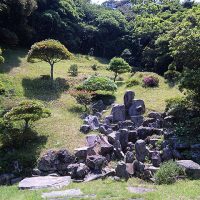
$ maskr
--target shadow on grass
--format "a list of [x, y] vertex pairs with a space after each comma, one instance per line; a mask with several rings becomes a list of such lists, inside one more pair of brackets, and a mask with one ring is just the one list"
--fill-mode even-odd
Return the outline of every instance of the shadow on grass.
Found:
[[52, 86], [51, 80], [41, 79], [43, 78], [30, 79], [26, 78], [22, 80], [22, 85], [24, 89], [24, 96], [28, 97], [30, 99], [38, 99], [44, 101], [51, 101], [60, 98], [61, 94], [65, 91], [69, 89], [69, 85], [65, 79], [61, 78], [57, 78], [54, 80], [53, 87]]
[[43, 136], [39, 135], [34, 131], [30, 129], [27, 135], [29, 134], [28, 139], [24, 139], [25, 141], [20, 147], [16, 148], [11, 148], [5, 147], [0, 149], [0, 173], [13, 173], [17, 175], [27, 176], [31, 176], [32, 170], [36, 165], [41, 152], [42, 147], [43, 148], [47, 141], [47, 136]]
[[6, 50], [3, 54], [3, 55], [5, 59], [5, 63], [1, 65], [0, 69], [0, 73], [5, 73], [10, 72], [13, 68], [18, 67], [20, 66], [21, 62], [21, 58], [25, 58], [25, 57], [27, 53], [27, 51], [25, 50], [17, 49], [13, 50], [10, 49]]
[[123, 81], [117, 81], [116, 84], [119, 88], [120, 87], [124, 85], [126, 83]]
[[75, 105], [75, 106], [69, 108], [68, 111], [72, 113], [76, 113], [80, 114], [85, 112], [85, 108], [84, 107], [79, 105]]

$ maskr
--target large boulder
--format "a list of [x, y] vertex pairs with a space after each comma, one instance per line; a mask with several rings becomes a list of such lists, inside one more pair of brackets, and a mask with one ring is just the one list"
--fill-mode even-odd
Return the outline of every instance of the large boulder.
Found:
[[180, 160], [175, 162], [177, 163], [177, 164], [185, 169], [185, 171], [188, 176], [196, 179], [200, 179], [200, 165], [191, 160]]
[[112, 109], [111, 113], [113, 117], [113, 121], [112, 119], [113, 122], [125, 121], [125, 107], [126, 106], [117, 104], [113, 106]]
[[143, 162], [145, 161], [145, 156], [146, 158], [147, 154], [146, 144], [144, 140], [137, 140], [135, 144], [136, 158], [138, 161]]
[[102, 112], [106, 107], [103, 102], [102, 100], [99, 100], [95, 102], [91, 105], [91, 108], [94, 113], [98, 112]]
[[129, 116], [143, 115], [145, 112], [145, 105], [143, 100], [133, 100], [131, 106], [129, 108], [128, 112]]
[[80, 127], [80, 132], [81, 132], [85, 134], [89, 133], [91, 129], [90, 126], [91, 125], [85, 124]]
[[86, 165], [92, 170], [94, 170], [100, 172], [105, 165], [106, 167], [107, 162], [106, 158], [100, 155], [95, 155], [91, 156], [88, 156], [86, 160]]
[[122, 161], [120, 161], [120, 163], [119, 161], [115, 170], [116, 173], [116, 177], [117, 176], [121, 178], [128, 179], [130, 176], [129, 172], [128, 172], [126, 163]]
[[125, 151], [128, 144], [129, 133], [127, 129], [121, 129], [119, 133], [119, 140], [123, 151]]
[[97, 116], [89, 115], [84, 119], [85, 123], [87, 123], [89, 125], [91, 130], [98, 130], [99, 128], [99, 121]]
[[134, 92], [129, 90], [130, 91], [126, 91], [124, 95], [124, 101], [125, 109], [128, 110], [128, 109], [132, 104], [133, 98], [134, 100], [135, 93]]
[[75, 156], [70, 153], [66, 149], [62, 149], [58, 151], [56, 151], [50, 150], [45, 153], [39, 160], [38, 165], [38, 169], [41, 171], [50, 173], [57, 172], [63, 175], [67, 173], [67, 166], [75, 161]]

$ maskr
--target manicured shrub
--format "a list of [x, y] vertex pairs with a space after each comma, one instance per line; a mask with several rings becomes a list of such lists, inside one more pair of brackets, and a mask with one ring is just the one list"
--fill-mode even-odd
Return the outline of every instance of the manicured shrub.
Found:
[[4, 94], [5, 92], [5, 88], [2, 82], [0, 80], [0, 95]]
[[26, 131], [29, 127], [29, 123], [32, 121], [36, 121], [42, 118], [46, 118], [50, 116], [50, 111], [44, 107], [44, 105], [39, 102], [35, 101], [28, 100], [24, 101], [23, 101], [18, 105], [14, 107], [8, 112], [4, 115], [4, 117], [6, 120], [17, 121], [23, 121], [25, 122], [24, 127]]
[[78, 74], [78, 68], [77, 64], [72, 64], [74, 65], [71, 65], [68, 71], [68, 73], [72, 74], [70, 75], [73, 76], [77, 76]]
[[180, 72], [173, 70], [169, 70], [164, 73], [164, 77], [168, 82], [173, 83], [177, 82], [180, 78], [180, 74], [181, 76]]
[[92, 76], [90, 77], [84, 81], [82, 85], [78, 86], [77, 90], [78, 89], [79, 90], [96, 91], [116, 91], [117, 89], [117, 85], [110, 79], [106, 77], [100, 76]]
[[83, 105], [85, 107], [85, 111], [89, 110], [88, 109], [88, 105], [89, 106], [92, 100], [92, 98], [94, 94], [95, 93], [87, 91], [81, 90], [73, 90], [69, 92], [71, 96], [75, 98], [78, 104]]
[[131, 78], [126, 82], [126, 86], [129, 87], [135, 86], [140, 84], [140, 81], [137, 79], [133, 77]]
[[152, 75], [148, 76], [145, 76], [143, 79], [143, 86], [146, 87], [158, 87], [159, 83], [159, 79], [156, 77]]
[[156, 184], [160, 184], [158, 185], [165, 184], [171, 184], [175, 183], [179, 176], [184, 175], [185, 173], [183, 169], [174, 162], [172, 161], [168, 161], [161, 165], [160, 169], [156, 172], [155, 176], [155, 180]]

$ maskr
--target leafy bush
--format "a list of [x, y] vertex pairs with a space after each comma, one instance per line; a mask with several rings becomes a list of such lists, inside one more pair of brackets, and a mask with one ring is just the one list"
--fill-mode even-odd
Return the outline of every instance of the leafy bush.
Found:
[[161, 165], [160, 169], [156, 172], [155, 176], [155, 180], [156, 184], [160, 184], [158, 185], [165, 184], [170, 184], [175, 183], [177, 179], [180, 175], [184, 175], [185, 173], [183, 169], [174, 162], [172, 161], [168, 161]]
[[25, 122], [25, 130], [27, 130], [29, 126], [29, 122], [32, 121], [36, 121], [42, 118], [46, 118], [50, 116], [50, 111], [44, 107], [44, 105], [39, 102], [35, 101], [28, 100], [24, 101], [23, 101], [18, 105], [14, 107], [8, 112], [4, 115], [4, 118], [8, 120], [15, 121], [21, 121], [21, 120]]
[[2, 51], [0, 47], [0, 64], [3, 64], [4, 62], [4, 57], [2, 55]]
[[74, 65], [71, 65], [68, 71], [68, 73], [72, 74], [70, 75], [73, 76], [77, 76], [78, 74], [78, 68], [77, 64], [72, 64]]
[[92, 70], [97, 71], [97, 66], [98, 65], [94, 64], [91, 66]]
[[116, 91], [117, 89], [117, 85], [110, 79], [106, 77], [100, 76], [92, 76], [90, 77], [83, 82], [84, 83], [76, 88], [79, 90], [96, 91], [100, 90], [101, 91]]
[[2, 82], [0, 80], [0, 95], [4, 94], [5, 92], [5, 88]]
[[140, 84], [140, 81], [137, 79], [133, 77], [131, 78], [126, 82], [126, 86], [129, 87], [135, 86]]
[[146, 87], [158, 87], [159, 83], [159, 79], [156, 77], [152, 75], [148, 76], [145, 76], [143, 79], [143, 86]]
[[180, 72], [173, 70], [169, 70], [164, 73], [164, 78], [169, 82], [174, 83], [178, 81], [180, 77]]
[[93, 95], [94, 93], [82, 90], [72, 90], [74, 91], [70, 91], [70, 95], [75, 98], [78, 104], [86, 106], [85, 107], [86, 112], [88, 109], [88, 104], [89, 106], [92, 100]]

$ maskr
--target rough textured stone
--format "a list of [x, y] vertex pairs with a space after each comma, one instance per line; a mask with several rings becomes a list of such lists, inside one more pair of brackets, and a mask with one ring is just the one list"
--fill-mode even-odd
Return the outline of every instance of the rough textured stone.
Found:
[[89, 133], [91, 129], [89, 125], [85, 124], [80, 127], [80, 132], [84, 133], [85, 134]]
[[86, 161], [86, 165], [92, 170], [99, 171], [101, 171], [103, 167], [107, 164], [106, 158], [100, 155], [95, 155], [93, 156], [88, 156]]
[[85, 161], [88, 154], [91, 154], [92, 150], [90, 147], [86, 146], [87, 147], [83, 147], [75, 149], [75, 156], [78, 160], [79, 161], [83, 161], [84, 162]]
[[146, 145], [144, 140], [137, 140], [137, 142], [135, 144], [136, 158], [137, 160], [143, 162], [145, 161], [145, 157], [147, 156], [147, 152]]
[[111, 112], [113, 117], [113, 121], [112, 119], [113, 122], [125, 121], [125, 106], [124, 105], [120, 105], [116, 104], [117, 105], [114, 105]]
[[142, 126], [137, 129], [137, 134], [139, 139], [145, 139], [149, 136], [151, 136], [155, 134], [156, 135], [161, 135], [163, 134], [163, 130], [161, 129], [156, 128], [152, 127], [142, 127]]
[[154, 152], [152, 155], [151, 160], [154, 167], [159, 167], [161, 163], [161, 158], [159, 153], [158, 152]]
[[155, 189], [140, 187], [128, 187], [128, 191], [132, 193], [141, 194], [142, 194], [155, 191]]
[[127, 129], [121, 129], [119, 135], [119, 140], [123, 151], [125, 151], [128, 143], [128, 140], [129, 134]]
[[89, 115], [85, 118], [85, 122], [87, 122], [87, 123], [90, 127], [91, 130], [98, 130], [99, 128], [99, 121], [97, 116]]
[[121, 162], [118, 162], [118, 164], [115, 170], [116, 172], [116, 176], [120, 177], [121, 178], [128, 179], [129, 177], [129, 172], [128, 174], [126, 163], [125, 164], [122, 160]]
[[135, 94], [134, 92], [129, 90], [130, 91], [126, 91], [124, 97], [124, 103], [126, 110], [132, 105], [132, 102], [134, 98]]
[[136, 142], [138, 138], [137, 131], [135, 130], [131, 130], [130, 132], [129, 130], [129, 134], [128, 138], [129, 142], [131, 142], [135, 143]]
[[134, 124], [137, 128], [138, 127], [142, 125], [144, 120], [144, 117], [140, 115], [136, 115], [138, 116], [131, 116], [131, 120]]
[[133, 100], [131, 106], [129, 108], [128, 112], [129, 116], [143, 115], [145, 112], [145, 105], [143, 100]]
[[191, 177], [196, 179], [200, 179], [200, 165], [191, 160], [180, 160], [175, 162], [177, 163], [177, 164], [184, 168], [187, 175]]
[[71, 154], [65, 149], [60, 149], [62, 150], [56, 151], [50, 150], [45, 153], [40, 159], [38, 163], [38, 169], [41, 171], [53, 173], [58, 171], [61, 175], [66, 174], [66, 170], [67, 166], [75, 161], [75, 156]]
[[115, 140], [119, 140], [119, 132], [115, 131], [114, 131], [108, 135], [108, 142], [112, 144], [113, 144], [117, 141]]
[[0, 177], [0, 185], [7, 185], [11, 184], [11, 179], [13, 179], [15, 177], [14, 174], [1, 174]]
[[152, 118], [160, 120], [162, 119], [162, 113], [156, 112], [150, 112], [148, 115], [149, 118]]
[[170, 148], [168, 146], [164, 148], [163, 147], [163, 152], [161, 157], [162, 159], [162, 161], [167, 161], [173, 158], [172, 152]]
[[102, 112], [106, 107], [103, 102], [102, 100], [97, 100], [99, 101], [94, 102], [91, 107], [91, 108], [94, 113], [98, 112]]
[[34, 189], [51, 188], [60, 188], [69, 185], [69, 184], [71, 181], [71, 177], [69, 176], [56, 177], [52, 176], [39, 176], [41, 177], [36, 177], [26, 178], [21, 181], [20, 181], [19, 185], [19, 189]]
[[125, 155], [125, 163], [134, 163], [132, 162], [136, 159], [135, 158], [133, 151], [127, 151]]

